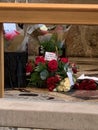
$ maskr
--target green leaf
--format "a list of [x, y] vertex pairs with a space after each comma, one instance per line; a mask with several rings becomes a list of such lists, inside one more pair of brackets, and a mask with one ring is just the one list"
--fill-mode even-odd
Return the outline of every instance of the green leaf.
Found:
[[61, 56], [63, 52], [60, 48], [58, 51], [59, 56]]
[[63, 62], [59, 61], [58, 60], [59, 70], [64, 70], [64, 66], [65, 64]]
[[41, 44], [43, 47], [45, 51], [46, 53], [46, 51], [51, 52], [55, 52], [56, 50], [57, 43], [56, 45], [57, 41], [57, 40], [55, 36], [54, 35], [50, 38], [51, 39], [43, 42], [41, 42]]
[[36, 72], [40, 72], [44, 70], [44, 69], [48, 69], [47, 68], [46, 64], [39, 63], [38, 66], [36, 66], [35, 70]]
[[31, 75], [30, 83], [31, 82], [35, 82], [39, 80], [40, 78], [39, 73], [37, 72], [33, 72]]
[[31, 78], [29, 83], [30, 87], [31, 85], [36, 87], [40, 87], [44, 86], [45, 82], [44, 80], [41, 80], [40, 75], [41, 74], [37, 72], [33, 72], [31, 75]]
[[65, 64], [64, 67], [65, 72], [69, 71], [68, 70], [68, 64]]

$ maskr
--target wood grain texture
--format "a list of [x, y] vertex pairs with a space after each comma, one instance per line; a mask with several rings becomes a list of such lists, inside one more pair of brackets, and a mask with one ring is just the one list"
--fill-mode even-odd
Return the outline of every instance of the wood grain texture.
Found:
[[7, 22], [24, 23], [47, 23], [54, 24], [52, 23], [59, 24], [93, 24], [98, 24], [98, 5], [90, 4], [40, 4], [42, 3], [34, 4], [16, 3], [0, 3], [0, 22]]
[[4, 48], [3, 35], [3, 24], [0, 24], [0, 98], [4, 96]]

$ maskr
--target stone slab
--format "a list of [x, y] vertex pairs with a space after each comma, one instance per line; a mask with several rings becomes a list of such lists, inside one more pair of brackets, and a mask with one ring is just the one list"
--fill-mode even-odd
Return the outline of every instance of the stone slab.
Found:
[[15, 127], [42, 128], [46, 128], [62, 130], [64, 129], [73, 130], [98, 130], [98, 102], [97, 104], [91, 103], [76, 102], [74, 103], [50, 102], [39, 101], [35, 102], [27, 101], [21, 100], [23, 101], [18, 100], [4, 99], [0, 99], [0, 126], [10, 126]]

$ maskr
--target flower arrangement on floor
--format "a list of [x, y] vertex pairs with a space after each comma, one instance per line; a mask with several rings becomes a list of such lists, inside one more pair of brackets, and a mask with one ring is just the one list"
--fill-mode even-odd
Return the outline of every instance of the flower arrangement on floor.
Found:
[[[75, 79], [75, 75], [74, 75], [77, 71], [77, 66], [74, 64], [69, 63], [68, 58], [59, 58], [56, 60], [54, 59], [49, 61], [45, 60], [45, 57], [41, 56], [37, 56], [33, 62], [33, 71], [30, 66], [28, 70], [31, 71], [29, 82], [29, 86], [30, 85], [42, 88], [45, 87], [43, 88], [48, 88], [50, 92], [51, 91], [55, 91], [54, 90], [58, 91], [63, 92], [69, 91], [71, 88], [70, 80], [69, 80], [67, 72], [70, 71], [72, 74], [72, 78]], [[31, 65], [31, 63], [28, 64]]]
[[76, 80], [78, 81], [74, 84], [74, 88], [77, 90], [94, 90], [98, 89], [98, 82], [94, 81], [96, 80], [90, 79], [86, 79], [82, 80]]
[[[53, 33], [51, 37], [48, 34], [43, 36], [44, 37], [40, 36], [42, 37], [40, 38], [44, 40], [40, 40], [40, 53], [38, 53], [42, 55], [35, 57], [34, 61], [32, 61], [32, 65], [31, 67], [31, 62], [28, 63], [26, 67], [27, 72], [30, 73], [29, 80], [29, 86], [33, 86], [43, 88], [48, 88], [49, 91], [56, 91], [65, 92], [70, 90], [72, 85], [74, 85], [75, 77], [76, 72], [77, 74], [77, 65], [76, 65], [73, 63], [71, 64], [68, 59], [69, 58], [65, 58], [65, 48], [64, 50], [65, 45], [65, 41], [64, 34], [65, 31], [60, 28], [60, 30], [55, 33]], [[60, 36], [59, 36], [57, 32], [60, 32]], [[33, 69], [32, 67], [33, 65]]]

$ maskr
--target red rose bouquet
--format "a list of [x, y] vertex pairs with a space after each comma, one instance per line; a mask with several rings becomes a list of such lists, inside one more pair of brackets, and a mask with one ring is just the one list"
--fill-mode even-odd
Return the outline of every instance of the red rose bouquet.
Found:
[[34, 61], [33, 67], [33, 71], [32, 71], [30, 80], [29, 85], [35, 86], [38, 87], [42, 87], [40, 88], [44, 87], [49, 89], [49, 91], [53, 91], [57, 86], [64, 78], [68, 77], [67, 74], [68, 68], [71, 68], [73, 72], [73, 76], [74, 75], [74, 71], [73, 70], [75, 66], [76, 68], [75, 64], [73, 67], [72, 64], [69, 63], [68, 58], [57, 58], [59, 59], [55, 60], [54, 59], [49, 61], [45, 60], [43, 56], [37, 56]]
[[98, 84], [96, 83], [97, 82], [92, 79], [83, 79], [85, 80], [80, 80], [75, 83], [74, 88], [78, 90], [96, 90], [98, 88]]

